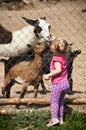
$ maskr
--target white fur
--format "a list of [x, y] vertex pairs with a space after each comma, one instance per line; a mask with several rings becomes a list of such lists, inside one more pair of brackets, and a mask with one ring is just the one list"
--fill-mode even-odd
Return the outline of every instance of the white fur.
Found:
[[48, 41], [50, 40], [50, 33], [48, 29], [48, 28], [50, 25], [48, 22], [47, 24], [45, 20], [40, 20], [39, 18], [40, 24], [39, 22], [39, 26], [43, 29], [39, 35], [42, 39], [43, 38]]
[[12, 33], [12, 42], [7, 44], [0, 44], [0, 56], [7, 56], [9, 57], [16, 56], [23, 53], [28, 51], [29, 49], [28, 44], [31, 45], [38, 42], [42, 37], [43, 39], [48, 41], [49, 39], [50, 31], [49, 33], [48, 26], [49, 24], [45, 22], [47, 21], [40, 19], [39, 20], [39, 25], [42, 29], [41, 33], [39, 34], [40, 38], [37, 38], [34, 32], [34, 26], [32, 26], [30, 25], [25, 27], [20, 30], [13, 32]]

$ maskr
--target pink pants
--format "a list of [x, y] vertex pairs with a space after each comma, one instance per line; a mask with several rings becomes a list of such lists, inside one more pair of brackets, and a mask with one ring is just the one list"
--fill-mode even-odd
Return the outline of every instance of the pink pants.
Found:
[[69, 89], [69, 83], [67, 80], [59, 83], [54, 83], [52, 84], [51, 97], [51, 118], [63, 118], [64, 114], [64, 97], [67, 92]]

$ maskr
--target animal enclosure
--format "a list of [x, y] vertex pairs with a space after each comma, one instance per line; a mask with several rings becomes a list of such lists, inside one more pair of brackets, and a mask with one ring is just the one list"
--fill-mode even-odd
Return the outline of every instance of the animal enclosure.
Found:
[[[20, 3], [15, 3], [14, 6], [16, 6], [12, 9], [10, 9], [10, 5], [13, 5], [13, 3], [8, 3], [0, 4], [0, 25], [1, 25], [10, 32], [14, 32], [23, 28], [27, 26], [31, 26], [21, 18], [24, 17], [28, 19], [32, 19], [37, 20], [35, 19], [46, 17], [46, 20], [48, 24], [49, 30], [47, 28], [48, 32], [48, 36], [44, 35], [46, 32], [42, 35], [40, 37], [43, 38], [43, 36], [48, 38], [48, 40], [51, 36], [51, 35], [55, 37], [64, 39], [69, 43], [73, 43], [72, 50], [70, 57], [69, 74], [69, 78], [70, 82], [72, 85], [72, 93], [71, 95], [67, 94], [66, 97], [69, 99], [75, 99], [82, 98], [86, 101], [86, 12], [81, 11], [86, 8], [86, 0], [82, 1], [83, 0], [79, 0], [73, 1], [64, 0], [62, 1], [57, 1], [55, 5], [52, 0], [48, 2], [46, 1], [34, 1], [34, 6], [30, 5], [23, 5], [19, 6]], [[5, 60], [1, 59], [0, 66], [0, 104], [3, 105], [4, 103], [5, 98], [3, 98], [2, 92], [2, 88], [4, 85], [4, 78], [5, 74], [7, 74], [10, 68], [16, 63], [18, 63], [25, 60], [26, 61], [35, 59], [34, 58], [34, 53], [32, 53], [32, 51], [27, 52], [29, 53], [25, 52], [22, 55], [16, 55], [16, 57], [13, 57], [8, 60]], [[30, 37], [30, 35], [26, 36], [27, 30], [28, 30], [27, 28], [24, 34], [24, 30], [17, 34], [16, 32], [16, 37], [13, 42], [19, 41], [16, 45], [12, 52], [10, 52], [10, 47], [6, 48], [4, 48], [5, 44], [7, 47], [8, 43], [4, 44], [0, 43], [0, 52], [2, 48], [3, 45], [4, 54], [0, 56], [6, 56], [5, 54], [9, 52], [10, 57], [11, 55], [12, 54], [10, 53], [15, 54], [17, 49], [20, 48], [22, 49], [18, 51], [18, 54], [24, 49], [22, 45], [27, 42], [26, 39]], [[52, 82], [43, 80], [47, 90], [47, 94], [42, 94], [42, 88], [40, 83], [38, 92], [37, 99], [33, 99], [35, 100], [39, 100], [44, 99], [45, 102], [48, 99], [49, 102], [51, 87], [51, 83]], [[15, 98], [17, 98], [18, 99], [20, 95], [22, 87], [21, 84], [16, 83], [11, 89], [10, 99], [7, 100], [11, 100], [13, 97], [15, 101], [12, 100], [14, 105], [16, 101]], [[47, 74], [49, 70], [49, 65], [50, 61], [49, 56], [51, 59], [52, 55], [49, 49], [47, 49], [44, 53], [42, 57], [45, 64], [43, 64], [44, 69], [43, 70], [44, 72], [43, 77], [46, 71]], [[30, 85], [26, 91], [24, 99], [33, 98], [34, 91], [34, 86]], [[37, 24], [33, 25], [38, 28], [37, 36], [39, 37], [38, 34], [40, 33], [42, 28], [39, 28]], [[22, 82], [20, 78], [18, 76], [18, 80]], [[3, 40], [4, 38], [6, 34], [3, 34]], [[11, 105], [12, 103], [11, 104], [7, 101], [6, 103]], [[6, 39], [9, 41], [9, 39], [6, 38], [5, 39], [6, 42]], [[73, 76], [71, 80], [70, 76]], [[1, 33], [0, 31], [0, 37], [1, 35], [2, 31]], [[36, 40], [35, 42], [37, 42], [37, 38]], [[20, 101], [23, 102], [24, 105], [24, 101]], [[42, 27], [44, 27], [43, 24]], [[22, 69], [23, 71], [23, 66]]]

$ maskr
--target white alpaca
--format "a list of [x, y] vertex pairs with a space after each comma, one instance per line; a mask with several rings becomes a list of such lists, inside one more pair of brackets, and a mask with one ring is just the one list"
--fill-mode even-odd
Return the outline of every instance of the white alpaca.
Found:
[[[24, 53], [28, 51], [29, 50], [29, 46], [30, 46], [36, 43], [41, 39], [44, 39], [46, 41], [50, 41], [51, 34], [50, 33], [50, 24], [46, 22], [46, 19], [44, 18], [40, 18], [35, 20], [27, 19], [23, 17], [24, 20], [30, 24], [30, 25], [25, 27], [20, 30], [12, 32], [8, 31], [3, 27], [0, 24], [0, 56], [6, 56], [11, 57], [19, 55]], [[11, 42], [6, 42], [9, 40]], [[4, 36], [2, 35], [5, 34]], [[6, 34], [5, 32], [6, 30]], [[7, 36], [8, 34], [8, 38]]]

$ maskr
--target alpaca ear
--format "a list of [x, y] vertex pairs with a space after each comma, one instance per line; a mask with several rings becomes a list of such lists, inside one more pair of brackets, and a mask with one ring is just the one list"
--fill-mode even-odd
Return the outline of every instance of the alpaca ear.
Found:
[[74, 45], [72, 44], [74, 43], [69, 43], [70, 46]]
[[46, 17], [41, 17], [40, 19], [46, 20]]
[[24, 17], [22, 17], [26, 22], [33, 26], [36, 26], [38, 24], [38, 20], [34, 20], [28, 19]]

